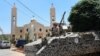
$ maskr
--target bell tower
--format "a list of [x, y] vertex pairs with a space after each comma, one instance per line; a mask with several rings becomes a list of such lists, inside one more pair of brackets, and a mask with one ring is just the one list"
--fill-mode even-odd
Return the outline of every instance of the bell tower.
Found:
[[53, 23], [55, 23], [56, 19], [56, 14], [55, 16], [56, 12], [55, 14], [55, 8], [52, 2], [50, 10], [50, 27], [53, 27]]
[[14, 4], [11, 11], [11, 37], [14, 38], [15, 38], [16, 31], [17, 25], [17, 9], [15, 5], [15, 2]]

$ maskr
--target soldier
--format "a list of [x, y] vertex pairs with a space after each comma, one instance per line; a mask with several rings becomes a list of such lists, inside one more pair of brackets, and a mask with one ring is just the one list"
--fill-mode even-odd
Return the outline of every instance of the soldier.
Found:
[[46, 37], [42, 39], [42, 46], [47, 45], [47, 41]]
[[58, 36], [59, 34], [59, 28], [57, 23], [54, 23], [53, 25], [52, 32], [52, 36]]

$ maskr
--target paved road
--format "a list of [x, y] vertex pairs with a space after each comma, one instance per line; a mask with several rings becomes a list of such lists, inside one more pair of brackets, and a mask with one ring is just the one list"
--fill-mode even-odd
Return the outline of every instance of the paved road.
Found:
[[0, 49], [0, 56], [26, 56], [22, 53], [18, 53], [20, 52], [13, 51], [9, 49]]

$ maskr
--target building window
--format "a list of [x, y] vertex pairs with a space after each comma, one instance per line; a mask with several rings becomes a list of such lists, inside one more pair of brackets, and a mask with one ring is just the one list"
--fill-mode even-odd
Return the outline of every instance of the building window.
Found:
[[20, 35], [20, 38], [22, 38], [22, 35]]
[[22, 34], [22, 29], [20, 31]]
[[12, 35], [12, 37], [15, 37], [15, 35]]
[[42, 31], [41, 27], [39, 30], [40, 31]]
[[45, 31], [48, 32], [48, 30]]
[[40, 35], [39, 38], [42, 38]]
[[21, 39], [19, 40], [23, 39], [22, 35], [21, 34], [19, 39]]
[[28, 33], [28, 28], [26, 30]]

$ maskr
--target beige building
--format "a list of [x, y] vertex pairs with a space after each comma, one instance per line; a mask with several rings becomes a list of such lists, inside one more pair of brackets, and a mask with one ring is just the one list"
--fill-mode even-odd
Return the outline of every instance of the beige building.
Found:
[[35, 40], [36, 40], [40, 38], [44, 38], [44, 37], [48, 36], [49, 32], [50, 34], [49, 27], [46, 27], [35, 20], [30, 20], [32, 21], [28, 24], [24, 26], [24, 30], [26, 35], [28, 33], [30, 38], [28, 39]]
[[[30, 27], [29, 27], [31, 31], [29, 32], [32, 33], [34, 33], [34, 35], [36, 38], [36, 39], [46, 37], [47, 35], [50, 31], [49, 32], [49, 27], [46, 27], [38, 22], [34, 20], [31, 20], [30, 25], [29, 23]], [[33, 35], [33, 34], [32, 34], [32, 35]]]
[[25, 26], [19, 27], [17, 25], [17, 9], [15, 5], [15, 3], [12, 9], [12, 11], [11, 18], [12, 16], [11, 21], [11, 34], [12, 40], [23, 39], [27, 39], [27, 36], [29, 40], [34, 40], [32, 41], [39, 39], [39, 38], [43, 38], [51, 34], [50, 33], [49, 29], [50, 31], [49, 27], [46, 27], [35, 20], [31, 20], [31, 22], [27, 24], [23, 25]]

